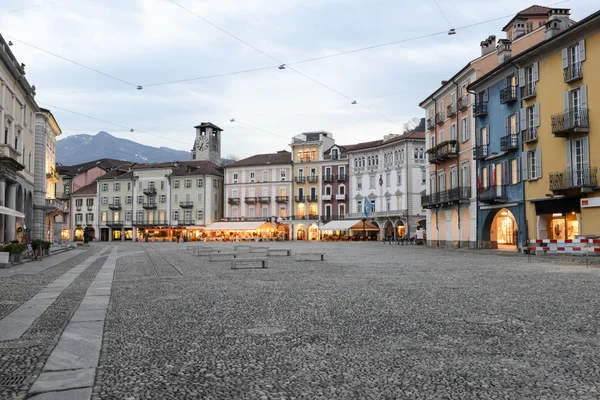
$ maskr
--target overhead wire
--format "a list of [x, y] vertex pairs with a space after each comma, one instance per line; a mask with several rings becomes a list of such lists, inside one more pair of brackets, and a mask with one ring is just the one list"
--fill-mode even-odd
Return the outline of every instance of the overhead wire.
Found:
[[[168, 0], [172, 3], [194, 16], [198, 18], [219, 30], [229, 36], [269, 58], [286, 67], [300, 75], [325, 88], [353, 102], [351, 104], [357, 104], [356, 99], [349, 96], [303, 73], [292, 67], [288, 67], [281, 61], [235, 35], [217, 25], [205, 18], [197, 14], [173, 0]], [[401, 125], [369, 107], [361, 103], [357, 103], [362, 107], [371, 112], [400, 127]]]
[[237, 124], [259, 131], [278, 137], [288, 140], [289, 140], [289, 137], [287, 137], [274, 133], [258, 127], [242, 122], [236, 119], [233, 120], [235, 121], [230, 121]]
[[0, 14], [11, 13], [13, 13], [26, 10], [43, 6], [58, 2], [63, 0], [53, 0], [44, 3], [38, 4], [33, 5], [20, 8], [6, 11], [0, 11]]
[[[446, 14], [443, 10], [439, 5], [437, 1], [438, 0], [432, 0], [448, 24], [452, 32], [453, 30], [455, 34], [456, 32], [456, 31], [453, 25], [450, 21]], [[458, 37], [459, 40], [468, 52], [469, 49], [468, 48], [462, 39], [461, 39], [459, 35]]]

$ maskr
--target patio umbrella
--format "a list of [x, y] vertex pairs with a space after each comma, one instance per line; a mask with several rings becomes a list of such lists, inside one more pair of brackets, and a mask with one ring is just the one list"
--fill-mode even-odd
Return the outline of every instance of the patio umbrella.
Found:
[[1, 214], [18, 217], [21, 218], [25, 218], [25, 215], [22, 213], [12, 209], [2, 206], [0, 206], [0, 214]]

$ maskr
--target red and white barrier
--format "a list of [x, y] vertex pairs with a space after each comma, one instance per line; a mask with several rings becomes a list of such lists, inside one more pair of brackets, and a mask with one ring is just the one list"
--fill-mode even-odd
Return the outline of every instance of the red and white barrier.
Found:
[[537, 240], [528, 241], [530, 246], [526, 247], [526, 251], [530, 254], [564, 254], [568, 253], [581, 254], [600, 253], [600, 239], [584, 239], [562, 240], [541, 239]]

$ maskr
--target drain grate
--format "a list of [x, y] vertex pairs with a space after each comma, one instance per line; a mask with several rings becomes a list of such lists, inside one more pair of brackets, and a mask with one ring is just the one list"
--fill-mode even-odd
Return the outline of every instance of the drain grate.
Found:
[[23, 384], [26, 380], [28, 376], [20, 375], [16, 375], [14, 376], [0, 376], [0, 387], [3, 386], [9, 387], [10, 386], [19, 386]]

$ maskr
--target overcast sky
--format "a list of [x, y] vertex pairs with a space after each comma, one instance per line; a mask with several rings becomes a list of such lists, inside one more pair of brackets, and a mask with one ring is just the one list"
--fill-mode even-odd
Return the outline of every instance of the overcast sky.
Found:
[[[224, 129], [222, 155], [233, 154], [241, 158], [258, 153], [288, 149], [291, 136], [307, 131], [324, 130], [332, 132], [337, 143], [346, 144], [379, 139], [386, 133], [400, 133], [402, 123], [415, 116], [423, 116], [418, 103], [471, 59], [480, 55], [479, 42], [491, 34], [503, 37], [501, 29], [510, 17], [464, 29], [460, 27], [513, 14], [533, 4], [526, 1], [436, 0], [450, 22], [443, 17], [434, 0], [413, 1], [401, 0], [174, 0], [182, 6], [280, 61], [286, 63], [447, 31], [451, 23], [459, 32], [453, 36], [442, 34], [350, 54], [297, 64], [292, 68], [359, 102], [353, 106], [350, 100], [289, 69], [279, 70], [276, 62], [167, 0], [1, 0], [0, 5], [0, 33], [13, 42], [12, 49], [19, 61], [26, 64], [27, 79], [37, 88], [36, 100], [43, 106], [52, 110], [66, 136], [79, 133], [96, 133], [101, 130], [148, 145], [190, 150], [194, 139], [194, 125], [209, 121]], [[555, 6], [569, 8], [573, 19], [579, 20], [598, 10], [597, 0], [570, 0]], [[253, 69], [271, 67], [261, 71], [155, 86], [151, 84]], [[127, 82], [112, 79], [44, 52], [40, 48]], [[57, 107], [106, 121], [102, 122], [67, 112]], [[281, 136], [252, 129], [247, 124]], [[363, 103], [382, 117], [359, 105]]]

